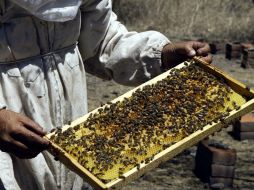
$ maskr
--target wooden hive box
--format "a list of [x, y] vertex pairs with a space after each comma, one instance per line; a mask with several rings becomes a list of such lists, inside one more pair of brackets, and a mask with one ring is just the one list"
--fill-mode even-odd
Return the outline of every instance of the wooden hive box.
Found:
[[[234, 98], [240, 98], [242, 102], [236, 109], [233, 109], [224, 117], [214, 122], [210, 122], [206, 125], [202, 126], [193, 132], [178, 136], [180, 138], [175, 138], [173, 143], [160, 149], [157, 149], [156, 153], [153, 152], [152, 156], [148, 153], [150, 156], [147, 162], [141, 162], [136, 165], [129, 168], [127, 166], [125, 170], [121, 175], [110, 180], [103, 180], [92, 172], [91, 168], [86, 167], [77, 159], [55, 141], [54, 142], [54, 137], [58, 134], [57, 130], [44, 137], [50, 140], [51, 146], [49, 150], [53, 155], [68, 167], [82, 177], [96, 189], [117, 189], [122, 187], [141, 176], [150, 170], [156, 167], [161, 163], [166, 161], [175, 156], [184, 150], [196, 144], [206, 137], [220, 130], [234, 120], [245, 114], [254, 110], [254, 91], [250, 89], [236, 80], [228, 76], [218, 69], [204, 62], [196, 57], [192, 61], [183, 63], [172, 69], [160, 75], [138, 87], [117, 98], [111, 102], [114, 104], [120, 103], [132, 97], [135, 92], [144, 90], [147, 86], [151, 86], [155, 84], [159, 84], [161, 80], [167, 78], [173, 71], [187, 67], [190, 65], [194, 65], [200, 68], [204, 71], [224, 81], [236, 95], [229, 101], [233, 101]], [[64, 126], [59, 133], [63, 133], [69, 130], [74, 130], [74, 128], [83, 124], [89, 120], [94, 115], [98, 115], [98, 113], [103, 108], [99, 108], [74, 121], [69, 125]], [[72, 142], [66, 142], [70, 147]], [[119, 166], [111, 166], [115, 168]], [[140, 161], [140, 158], [135, 160]], [[104, 108], [108, 106], [109, 105], [105, 105]], [[83, 134], [82, 132], [78, 134]]]
[[226, 47], [225, 58], [230, 60], [234, 58], [239, 58], [241, 57], [242, 47], [241, 43], [239, 42], [228, 42], [226, 45]]
[[254, 68], [254, 48], [249, 48], [251, 49], [244, 49], [242, 53], [241, 67], [242, 66], [244, 68]]

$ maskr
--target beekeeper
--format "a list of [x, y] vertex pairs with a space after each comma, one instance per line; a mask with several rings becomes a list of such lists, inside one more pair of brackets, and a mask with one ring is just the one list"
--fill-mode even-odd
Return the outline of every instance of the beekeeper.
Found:
[[196, 55], [202, 56], [206, 61], [211, 62], [208, 45], [198, 42], [181, 42], [173, 44], [163, 35], [154, 31], [149, 31], [140, 33], [130, 32], [117, 20], [116, 15], [111, 11], [111, 0], [0, 0], [0, 130], [0, 190], [30, 190], [81, 189], [83, 181], [50, 156], [48, 152], [44, 151], [48, 146], [48, 142], [42, 138], [45, 133], [56, 127], [60, 127], [69, 122], [87, 113], [86, 71], [105, 79], [111, 79], [123, 85], [137, 85], [144, 82], [161, 73], [163, 69], [169, 68], [189, 57]]

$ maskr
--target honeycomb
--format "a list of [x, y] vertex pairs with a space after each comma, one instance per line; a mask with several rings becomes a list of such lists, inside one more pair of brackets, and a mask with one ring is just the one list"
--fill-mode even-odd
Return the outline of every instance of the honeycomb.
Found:
[[208, 125], [221, 121], [230, 114], [231, 110], [238, 110], [246, 101], [243, 97], [235, 92], [221, 79], [205, 71], [195, 64], [186, 62], [184, 67], [177, 69], [172, 69], [167, 77], [154, 84], [148, 85], [135, 91], [130, 97], [114, 103], [110, 103], [99, 109], [97, 113], [89, 115], [88, 119], [83, 123], [74, 127], [70, 127], [67, 130], [57, 129], [50, 138], [51, 141], [58, 145], [89, 171], [96, 176], [102, 181], [106, 183], [123, 176], [124, 173], [135, 167], [139, 168], [141, 163], [149, 163], [155, 155], [177, 142]]

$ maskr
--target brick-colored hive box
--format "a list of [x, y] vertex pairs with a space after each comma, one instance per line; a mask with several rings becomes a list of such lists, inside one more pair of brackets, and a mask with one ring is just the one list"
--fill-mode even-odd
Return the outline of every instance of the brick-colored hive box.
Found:
[[254, 70], [254, 48], [247, 48], [249, 49], [244, 49], [242, 53], [241, 67], [242, 66], [244, 68], [253, 68]]
[[252, 113], [245, 115], [241, 117], [241, 119], [234, 122], [233, 127], [233, 134], [234, 138], [239, 140], [254, 139], [254, 114]]
[[194, 172], [198, 178], [199, 177], [203, 182], [209, 183], [211, 187], [215, 184], [218, 183], [222, 183], [224, 188], [225, 187], [232, 187], [233, 185], [233, 181], [235, 168], [236, 158], [236, 152], [234, 149], [230, 149], [224, 145], [220, 143], [216, 142], [212, 142], [208, 140], [206, 140], [199, 143], [195, 159], [195, 167]]
[[240, 42], [228, 42], [226, 45], [226, 50], [225, 55], [226, 59], [230, 59], [229, 60], [236, 58], [240, 58], [241, 56], [242, 50], [242, 46]]

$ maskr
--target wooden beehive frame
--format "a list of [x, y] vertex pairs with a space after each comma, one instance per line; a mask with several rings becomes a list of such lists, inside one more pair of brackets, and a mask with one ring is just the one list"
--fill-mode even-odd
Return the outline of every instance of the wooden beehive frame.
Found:
[[[148, 171], [156, 167], [161, 163], [166, 161], [175, 156], [184, 150], [194, 145], [206, 137], [222, 129], [222, 127], [229, 123], [233, 120], [238, 118], [245, 114], [254, 110], [254, 91], [249, 89], [247, 86], [241, 83], [227, 75], [218, 69], [208, 64], [195, 56], [195, 63], [208, 72], [218, 77], [223, 78], [228, 85], [235, 91], [239, 94], [247, 98], [247, 102], [238, 110], [232, 111], [229, 116], [225, 119], [223, 123], [220, 122], [205, 126], [202, 130], [197, 131], [185, 138], [166, 149], [157, 154], [151, 162], [147, 164], [141, 164], [139, 169], [136, 167], [127, 172], [123, 174], [123, 177], [117, 179], [110, 182], [106, 184], [104, 183], [90, 172], [82, 166], [65, 151], [60, 147], [52, 142], [49, 151], [68, 167], [82, 177], [96, 189], [115, 189], [120, 188], [137, 178], [141, 176]], [[153, 84], [167, 77], [170, 71], [164, 73], [145, 83], [138, 87], [111, 101], [113, 103], [122, 100], [131, 96], [133, 92], [147, 85]], [[63, 127], [63, 131], [70, 127], [73, 127], [82, 123], [86, 121], [88, 117], [91, 113], [96, 113], [99, 108], [74, 121], [69, 125]], [[185, 65], [183, 63], [174, 68], [181, 68]], [[48, 134], [46, 137], [48, 140], [52, 134]]]

